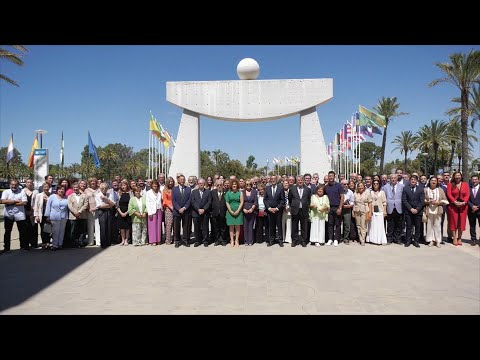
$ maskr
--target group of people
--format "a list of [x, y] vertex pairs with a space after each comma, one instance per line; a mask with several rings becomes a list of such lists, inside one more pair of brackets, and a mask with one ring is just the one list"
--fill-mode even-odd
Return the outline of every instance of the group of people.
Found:
[[405, 174], [399, 169], [395, 174], [370, 177], [353, 174], [347, 179], [331, 170], [321, 181], [317, 173], [300, 176], [256, 176], [250, 179], [238, 179], [233, 175], [227, 178], [220, 175], [198, 179], [194, 176], [178, 175], [176, 180], [161, 173], [156, 180], [139, 178], [129, 181], [118, 176], [108, 183], [93, 177], [85, 180], [60, 179], [57, 186], [53, 186], [53, 177], [47, 174], [44, 185], [35, 190], [32, 179], [27, 180], [25, 188], [20, 189], [16, 180], [10, 180], [10, 188], [2, 193], [5, 228], [3, 254], [10, 251], [12, 224], [17, 223], [22, 251], [38, 247], [38, 231], [40, 227], [42, 248], [54, 251], [66, 246], [99, 246], [103, 248], [117, 244], [124, 246], [161, 245], [190, 246], [193, 225], [193, 246], [228, 245], [238, 248], [242, 240], [245, 246], [266, 242], [268, 247], [276, 243], [282, 247], [289, 242], [293, 248], [298, 245], [337, 246], [342, 242], [347, 245], [352, 241], [384, 245], [393, 243], [419, 247], [421, 242], [440, 248], [443, 243], [443, 223], [447, 219], [448, 236], [455, 246], [461, 246], [467, 218], [469, 219], [472, 244], [477, 243], [476, 225], [480, 220], [479, 176], [472, 176], [469, 183], [464, 182], [460, 172], [454, 172], [450, 181], [449, 173], [430, 177]]

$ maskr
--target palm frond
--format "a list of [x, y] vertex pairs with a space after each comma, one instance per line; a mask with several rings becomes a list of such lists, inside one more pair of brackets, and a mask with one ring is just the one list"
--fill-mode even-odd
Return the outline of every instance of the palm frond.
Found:
[[9, 83], [18, 87], [19, 86], [18, 83], [17, 83], [13, 80], [4, 75], [0, 74], [0, 80], [3, 80]]

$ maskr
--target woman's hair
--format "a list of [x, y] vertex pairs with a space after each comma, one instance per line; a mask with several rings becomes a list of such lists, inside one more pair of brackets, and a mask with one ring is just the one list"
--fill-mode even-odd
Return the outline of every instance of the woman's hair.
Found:
[[317, 194], [319, 189], [322, 189], [323, 193], [324, 196], [325, 194], [325, 185], [323, 184], [319, 184], [317, 187], [316, 191], [315, 193]]
[[461, 177], [460, 181], [463, 182], [463, 174], [459, 171], [454, 171], [451, 177], [451, 183], [455, 183], [455, 176], [457, 173], [461, 175]]
[[237, 186], [237, 190], [239, 190], [239, 183], [237, 179], [232, 179], [234, 180], [230, 180], [230, 189], [232, 189], [234, 182]]

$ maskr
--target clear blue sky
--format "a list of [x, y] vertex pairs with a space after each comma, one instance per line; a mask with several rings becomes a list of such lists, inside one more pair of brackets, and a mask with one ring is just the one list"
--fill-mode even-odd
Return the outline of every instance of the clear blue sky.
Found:
[[[166, 102], [165, 81], [226, 80], [237, 80], [236, 66], [241, 59], [248, 57], [255, 58], [260, 65], [260, 79], [334, 78], [334, 98], [318, 110], [326, 142], [332, 141], [334, 135], [360, 104], [371, 109], [382, 96], [396, 96], [401, 105], [400, 110], [411, 114], [394, 120], [388, 128], [386, 161], [403, 158], [398, 151], [393, 151], [391, 140], [403, 130], [415, 130], [434, 119], [447, 119], [444, 112], [451, 107], [450, 98], [460, 95], [454, 87], [446, 84], [428, 88], [428, 82], [442, 76], [434, 62], [448, 62], [448, 55], [455, 52], [467, 52], [480, 46], [204, 46], [27, 46], [30, 51], [24, 58], [25, 66], [21, 68], [2, 61], [0, 71], [20, 83], [18, 88], [0, 81], [0, 147], [8, 146], [10, 133], [14, 132], [14, 144], [26, 162], [33, 141], [34, 130], [40, 128], [48, 130], [42, 144], [50, 150], [50, 163], [59, 163], [61, 131], [65, 137], [65, 165], [80, 161], [80, 154], [87, 141], [88, 129], [96, 146], [119, 142], [133, 147], [135, 151], [148, 147], [148, 122], [150, 109], [165, 128], [176, 137], [181, 115], [180, 109]], [[300, 155], [299, 132], [299, 117], [291, 117], [275, 121], [255, 123], [234, 123], [202, 118], [201, 125], [201, 150], [212, 150], [219, 148], [243, 162], [252, 153], [261, 167], [274, 157]], [[376, 135], [373, 140], [380, 146], [382, 136]]]

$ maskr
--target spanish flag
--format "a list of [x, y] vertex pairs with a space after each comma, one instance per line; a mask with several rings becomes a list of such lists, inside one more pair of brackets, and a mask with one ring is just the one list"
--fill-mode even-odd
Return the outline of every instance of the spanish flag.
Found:
[[29, 158], [28, 167], [33, 170], [34, 166], [34, 150], [39, 148], [38, 142], [37, 140], [37, 136], [35, 136], [33, 144], [31, 149]]

